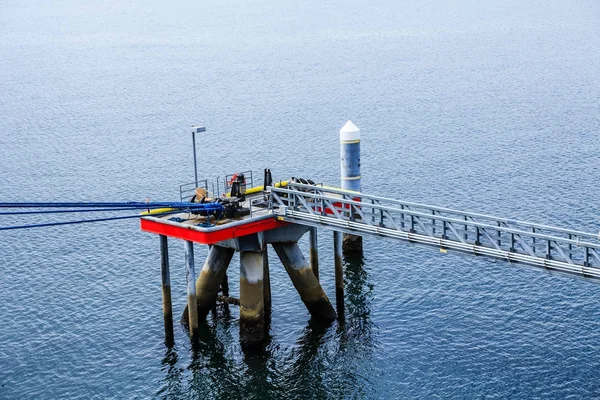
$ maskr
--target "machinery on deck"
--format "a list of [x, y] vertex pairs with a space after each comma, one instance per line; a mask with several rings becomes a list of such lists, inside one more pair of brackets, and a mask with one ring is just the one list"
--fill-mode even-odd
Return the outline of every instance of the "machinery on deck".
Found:
[[[267, 198], [265, 194], [267, 187], [273, 186], [273, 181], [272, 174], [270, 169], [264, 169], [263, 181], [263, 185], [248, 188], [248, 181], [247, 177], [249, 174], [250, 186], [252, 183], [252, 174], [250, 171], [244, 172], [239, 172], [226, 176], [224, 186], [224, 193], [211, 197], [207, 191], [208, 183], [207, 179], [199, 182], [204, 182], [204, 187], [196, 187], [190, 201], [196, 203], [214, 203], [222, 206], [222, 212], [210, 214], [192, 212], [192, 214], [208, 217], [206, 223], [210, 223], [211, 217], [216, 225], [219, 220], [230, 219], [237, 219], [250, 214], [251, 203], [255, 206], [262, 206], [267, 207]], [[220, 187], [220, 179], [217, 178], [216, 182], [217, 192]], [[278, 182], [277, 186], [285, 186], [286, 182]], [[212, 185], [214, 192], [215, 185]]]

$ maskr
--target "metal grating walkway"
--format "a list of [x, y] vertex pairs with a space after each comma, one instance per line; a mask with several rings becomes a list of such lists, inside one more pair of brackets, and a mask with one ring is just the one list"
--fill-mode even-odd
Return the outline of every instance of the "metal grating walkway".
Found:
[[494, 257], [513, 262], [519, 262], [587, 277], [600, 278], [600, 235], [509, 219], [396, 200], [337, 189], [318, 186], [290, 183], [287, 188], [270, 188], [269, 207], [272, 212], [285, 221], [360, 235], [371, 235], [398, 239], [476, 254]]

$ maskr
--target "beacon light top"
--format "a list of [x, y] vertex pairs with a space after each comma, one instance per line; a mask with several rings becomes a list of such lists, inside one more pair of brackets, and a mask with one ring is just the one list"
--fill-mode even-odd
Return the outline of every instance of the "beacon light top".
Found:
[[360, 129], [353, 123], [350, 120], [341, 128], [340, 133], [340, 140], [343, 141], [355, 141], [360, 140]]
[[192, 133], [199, 133], [207, 131], [205, 130], [207, 129], [203, 126], [197, 126], [195, 125], [191, 127], [192, 131]]

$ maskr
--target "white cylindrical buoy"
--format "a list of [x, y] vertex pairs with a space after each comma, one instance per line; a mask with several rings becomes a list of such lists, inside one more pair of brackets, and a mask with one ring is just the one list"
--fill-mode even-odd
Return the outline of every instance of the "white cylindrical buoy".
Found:
[[[350, 120], [340, 129], [340, 150], [341, 172], [341, 187], [344, 189], [359, 192], [361, 191], [361, 179], [360, 140], [360, 129]], [[346, 252], [362, 252], [362, 237], [350, 234], [343, 234], [343, 250]]]
[[360, 155], [360, 129], [350, 120], [340, 129], [340, 149], [341, 171], [341, 185], [343, 189], [351, 190], [360, 192], [361, 188]]

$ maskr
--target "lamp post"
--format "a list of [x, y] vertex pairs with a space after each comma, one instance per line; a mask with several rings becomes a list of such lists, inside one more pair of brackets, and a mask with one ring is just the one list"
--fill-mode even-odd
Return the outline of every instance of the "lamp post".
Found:
[[197, 167], [196, 148], [196, 144], [195, 137], [196, 133], [206, 132], [206, 128], [203, 126], [199, 126], [193, 125], [192, 128], [193, 151], [194, 161], [195, 186], [198, 187], [198, 172]]

